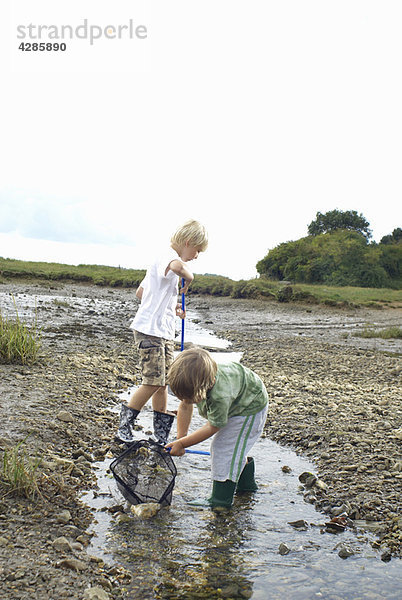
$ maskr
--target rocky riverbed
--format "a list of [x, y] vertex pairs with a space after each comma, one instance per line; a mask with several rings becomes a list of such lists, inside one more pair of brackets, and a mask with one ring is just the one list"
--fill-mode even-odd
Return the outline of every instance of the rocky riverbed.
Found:
[[[94, 515], [79, 499], [83, 490], [97, 486], [92, 462], [119, 451], [112, 441], [119, 417], [110, 410], [119, 403], [118, 393], [139, 382], [137, 361], [128, 324], [138, 305], [133, 290], [108, 289], [81, 285], [14, 282], [0, 285], [0, 305], [3, 316], [15, 315], [15, 305], [20, 318], [31, 323], [35, 314], [42, 334], [42, 352], [40, 362], [30, 366], [0, 365], [0, 454], [11, 449], [29, 435], [20, 450], [41, 457], [39, 497], [28, 499], [7, 495], [0, 489], [0, 589], [2, 600], [41, 599], [102, 600], [124, 598], [132, 574], [119, 567], [107, 565], [86, 551], [90, 538], [88, 528]], [[319, 486], [313, 478], [304, 484], [305, 499], [331, 515], [344, 512], [359, 524], [366, 523], [378, 533], [378, 546], [384, 560], [400, 560], [402, 544], [400, 505], [402, 478], [401, 342], [354, 337], [356, 330], [372, 323], [385, 327], [401, 324], [401, 307], [384, 310], [336, 309], [250, 300], [189, 296], [188, 309], [196, 313], [199, 324], [232, 341], [232, 349], [243, 352], [243, 363], [257, 371], [266, 383], [270, 396], [270, 409], [265, 434], [315, 461]]]

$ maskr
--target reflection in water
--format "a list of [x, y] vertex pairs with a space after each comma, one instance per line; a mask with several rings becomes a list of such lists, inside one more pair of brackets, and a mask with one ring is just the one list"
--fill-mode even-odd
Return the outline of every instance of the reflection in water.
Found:
[[249, 527], [250, 514], [247, 500], [244, 507], [236, 510], [216, 509], [201, 513], [206, 522], [195, 542], [198, 551], [194, 556], [194, 562], [189, 563], [180, 569], [175, 564], [172, 572], [162, 575], [161, 583], [155, 587], [155, 598], [166, 600], [192, 598], [211, 600], [222, 598], [252, 598], [253, 583], [247, 576], [247, 569], [240, 551], [244, 541], [243, 534]]

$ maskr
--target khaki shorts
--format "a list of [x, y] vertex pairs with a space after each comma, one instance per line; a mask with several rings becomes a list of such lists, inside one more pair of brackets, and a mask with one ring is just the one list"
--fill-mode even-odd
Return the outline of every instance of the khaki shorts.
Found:
[[139, 353], [142, 378], [142, 385], [162, 386], [167, 385], [167, 373], [174, 359], [174, 341], [147, 335], [137, 331], [134, 331], [135, 342]]

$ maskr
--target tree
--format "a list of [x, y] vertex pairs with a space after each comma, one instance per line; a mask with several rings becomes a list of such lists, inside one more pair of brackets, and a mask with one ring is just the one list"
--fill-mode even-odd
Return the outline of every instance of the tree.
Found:
[[388, 287], [392, 282], [392, 278], [398, 278], [400, 273], [400, 263], [397, 251], [399, 245], [382, 246], [375, 244], [369, 244], [361, 232], [344, 230], [339, 230], [315, 236], [310, 236], [291, 242], [283, 243], [269, 251], [268, 255], [257, 263], [257, 271], [263, 276], [281, 280], [285, 279], [298, 283], [323, 283], [328, 285], [374, 287]]
[[399, 243], [402, 239], [402, 230], [401, 228], [397, 228], [393, 230], [392, 234], [384, 236], [383, 237], [380, 241], [380, 244], [388, 244]]
[[337, 230], [349, 230], [356, 231], [364, 235], [367, 240], [371, 237], [372, 233], [369, 227], [369, 223], [362, 214], [359, 214], [355, 211], [341, 211], [336, 209], [323, 214], [317, 211], [316, 215], [316, 219], [312, 221], [308, 227], [308, 231], [309, 235], [316, 236], [324, 233], [328, 233]]

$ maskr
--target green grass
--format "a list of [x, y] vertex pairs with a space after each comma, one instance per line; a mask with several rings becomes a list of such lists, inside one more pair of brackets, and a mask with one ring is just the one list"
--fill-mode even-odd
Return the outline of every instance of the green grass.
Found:
[[[189, 291], [190, 295], [203, 294], [236, 298], [259, 298], [282, 302], [299, 302], [315, 304], [323, 304], [330, 307], [361, 307], [382, 308], [386, 306], [402, 307], [402, 289], [347, 287], [340, 287], [316, 284], [289, 284], [264, 278], [235, 281], [224, 276], [206, 274], [202, 275], [197, 273]], [[0, 258], [0, 283], [15, 279], [69, 282], [79, 282], [104, 286], [137, 288], [146, 273], [144, 269], [127, 269], [97, 265], [80, 265], [76, 266], [54, 263], [30, 262]]]
[[374, 326], [367, 326], [361, 331], [353, 333], [354, 337], [370, 338], [393, 339], [402, 339], [402, 328], [398, 327], [390, 327], [383, 329], [375, 329]]
[[6, 319], [0, 312], [0, 363], [11, 364], [34, 364], [38, 359], [41, 346], [41, 337], [37, 327], [36, 320], [31, 328], [19, 319], [17, 309], [15, 319]]
[[124, 269], [117, 267], [111, 267], [100, 265], [86, 265], [84, 264], [76, 266], [57, 263], [50, 263], [27, 261], [5, 258], [0, 257], [0, 282], [14, 278], [23, 279], [37, 279], [51, 281], [70, 281], [95, 284], [100, 286], [121, 287], [137, 287], [145, 275], [145, 270]]
[[29, 498], [33, 498], [39, 494], [38, 480], [39, 478], [38, 469], [42, 460], [39, 457], [31, 458], [22, 447], [28, 436], [11, 449], [5, 449], [2, 457], [0, 475], [0, 482], [5, 492], [5, 495], [12, 494]]

